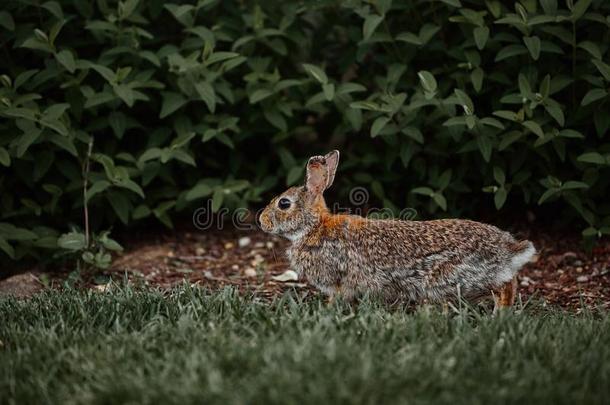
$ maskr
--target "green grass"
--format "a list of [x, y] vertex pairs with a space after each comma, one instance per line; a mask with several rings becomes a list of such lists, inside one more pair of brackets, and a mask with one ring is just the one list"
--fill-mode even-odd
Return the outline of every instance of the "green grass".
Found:
[[365, 302], [353, 313], [341, 306], [327, 307], [320, 302], [301, 303], [287, 296], [270, 305], [238, 296], [230, 290], [213, 293], [182, 286], [169, 294], [120, 288], [109, 294], [71, 291], [51, 291], [25, 301], [0, 299], [0, 403], [105, 403], [297, 403], [410, 403], [414, 404], [607, 403], [610, 392], [610, 315], [602, 314], [573, 315], [557, 312], [504, 313], [497, 317], [467, 309], [448, 315], [429, 308], [412, 313], [390, 311]]

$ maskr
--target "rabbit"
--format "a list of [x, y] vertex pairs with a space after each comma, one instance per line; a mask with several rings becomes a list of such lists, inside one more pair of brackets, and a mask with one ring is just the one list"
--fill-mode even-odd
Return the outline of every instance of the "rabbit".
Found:
[[512, 235], [493, 226], [469, 220], [447, 219], [420, 221], [373, 219], [352, 215], [330, 213], [322, 193], [332, 185], [339, 162], [339, 151], [334, 150], [324, 156], [313, 156], [307, 161], [305, 185], [290, 188], [272, 200], [256, 219], [262, 231], [287, 238], [292, 243], [287, 252], [290, 264], [295, 271], [332, 300], [339, 296], [350, 303], [365, 294], [388, 300], [405, 300], [411, 303], [446, 303], [459, 297], [469, 300], [477, 300], [493, 294], [496, 309], [514, 305], [516, 290], [516, 274], [537, 252], [529, 240], [516, 240]]

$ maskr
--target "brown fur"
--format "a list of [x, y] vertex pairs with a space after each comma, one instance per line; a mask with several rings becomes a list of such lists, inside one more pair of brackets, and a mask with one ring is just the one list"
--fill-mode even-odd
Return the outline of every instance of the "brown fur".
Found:
[[[517, 241], [509, 234], [493, 226], [472, 221], [451, 219], [424, 221], [374, 220], [352, 215], [335, 215], [328, 210], [321, 193], [332, 184], [338, 162], [338, 152], [334, 151], [327, 155], [312, 157], [307, 166], [306, 184], [302, 187], [293, 187], [271, 201], [259, 218], [263, 230], [284, 236], [292, 241], [288, 254], [293, 269], [330, 297], [339, 294], [349, 300], [364, 294], [377, 295], [387, 299], [404, 299], [416, 302], [442, 302], [459, 296], [470, 299], [497, 292], [499, 306], [512, 305], [516, 293], [515, 274], [533, 253], [534, 249], [530, 241]], [[288, 199], [291, 203], [289, 208], [283, 210], [277, 205], [280, 198]]]

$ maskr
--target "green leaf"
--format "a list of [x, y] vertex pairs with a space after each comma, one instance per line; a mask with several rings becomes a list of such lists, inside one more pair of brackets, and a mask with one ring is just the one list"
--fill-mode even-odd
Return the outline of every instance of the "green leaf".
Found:
[[592, 103], [593, 102], [606, 97], [608, 94], [606, 90], [604, 89], [599, 88], [596, 88], [589, 90], [585, 96], [583, 98], [581, 102], [581, 106], [585, 106]]
[[412, 139], [421, 144], [425, 143], [424, 142], [424, 138], [422, 133], [419, 129], [419, 128], [411, 126], [406, 126], [408, 127], [405, 127], [400, 131]]
[[503, 206], [504, 205], [507, 198], [507, 190], [503, 187], [499, 187], [495, 193], [494, 196], [494, 203], [497, 210], [500, 210]]
[[439, 189], [443, 190], [447, 188], [449, 186], [452, 176], [452, 171], [453, 170], [450, 169], [446, 170], [439, 176], [438, 181], [438, 185]]
[[335, 89], [335, 88], [334, 84], [330, 83], [327, 83], [323, 85], [323, 90], [325, 97], [327, 101], [332, 101], [334, 97]]
[[375, 138], [386, 125], [390, 120], [390, 118], [383, 116], [382, 117], [378, 117], [374, 122], [371, 127], [371, 137]]
[[571, 10], [572, 14], [571, 16], [571, 20], [574, 21], [580, 19], [584, 14], [586, 12], [590, 5], [592, 0], [580, 0], [575, 3], [573, 8]]
[[288, 131], [288, 125], [284, 117], [279, 110], [275, 109], [265, 110], [264, 109], [263, 113], [268, 122], [269, 122], [275, 127], [284, 132]]
[[108, 120], [109, 124], [113, 131], [115, 135], [118, 139], [122, 139], [123, 136], [126, 129], [127, 124], [127, 120], [125, 115], [121, 112], [114, 111], [108, 115]]
[[559, 125], [563, 127], [565, 123], [565, 118], [563, 112], [558, 104], [545, 104], [544, 107], [549, 114], [556, 120]]
[[463, 91], [459, 89], [455, 89], [454, 92], [456, 95], [466, 114], [471, 116], [474, 112], [474, 105], [470, 97]]
[[142, 188], [136, 183], [133, 181], [129, 179], [122, 179], [114, 183], [116, 186], [127, 189], [139, 195], [140, 197], [145, 198], [144, 192]]
[[195, 10], [195, 6], [190, 4], [176, 5], [178, 4], [165, 4], [164, 7], [169, 10], [174, 17], [183, 25], [187, 27], [192, 27], [194, 20], [194, 15], [193, 10]]
[[162, 95], [163, 100], [159, 118], [164, 118], [170, 115], [185, 105], [188, 101], [183, 95], [178, 93], [172, 92], [163, 92]]
[[512, 121], [517, 121], [518, 119], [517, 115], [515, 112], [506, 110], [499, 110], [493, 112], [493, 115]]
[[479, 122], [483, 125], [500, 129], [505, 129], [504, 125], [501, 122], [494, 118], [490, 117], [486, 117], [479, 120]]
[[223, 61], [241, 56], [239, 53], [233, 52], [217, 52], [210, 54], [206, 60], [205, 61], [205, 65], [207, 66]]
[[374, 111], [381, 111], [381, 109], [379, 105], [373, 102], [369, 101], [356, 101], [358, 102], [354, 102], [350, 103], [350, 108]]
[[523, 122], [522, 125], [538, 136], [543, 138], [544, 134], [544, 133], [542, 129], [539, 124], [534, 121], [529, 120]]
[[16, 155], [19, 158], [23, 157], [31, 145], [41, 136], [42, 130], [36, 127], [32, 127], [28, 132], [25, 132], [21, 135], [19, 137], [16, 142], [17, 146], [17, 150]]
[[310, 64], [302, 64], [303, 68], [315, 79], [320, 83], [322, 84], [326, 84], [328, 82], [328, 78], [325, 72], [320, 68], [314, 65]]
[[432, 198], [437, 205], [444, 211], [448, 210], [447, 209], [447, 202], [445, 197], [440, 193], [434, 193], [432, 196]]
[[483, 157], [486, 162], [489, 162], [491, 157], [493, 146], [491, 141], [489, 137], [482, 135], [481, 135], [477, 137], [477, 144], [481, 153]]
[[477, 93], [482, 89], [483, 80], [484, 76], [484, 71], [480, 68], [475, 68], [471, 73], [471, 80], [474, 88]]
[[557, 0], [540, 0], [541, 5], [546, 15], [555, 15], [557, 12]]
[[497, 166], [496, 165], [493, 169], [493, 175], [496, 182], [501, 185], [504, 185], [506, 180], [504, 171], [499, 167]]
[[593, 59], [592, 62], [597, 68], [607, 82], [610, 82], [610, 66], [602, 61], [597, 59]]
[[426, 71], [419, 71], [418, 74], [419, 79], [422, 86], [427, 92], [433, 93], [436, 91], [437, 87], [437, 82], [435, 78], [430, 72]]
[[530, 54], [534, 60], [538, 60], [538, 59], [540, 55], [541, 43], [540, 38], [536, 36], [531, 36], [533, 37], [523, 37], [523, 40]]
[[597, 152], [590, 152], [582, 154], [576, 159], [580, 162], [596, 164], [604, 165], [608, 163], [606, 158], [604, 156]]
[[122, 84], [113, 85], [113, 89], [116, 95], [124, 101], [127, 106], [132, 107], [135, 101], [135, 96], [133, 90], [129, 86]]
[[560, 190], [556, 188], [553, 188], [546, 190], [542, 195], [538, 201], [538, 205], [540, 205], [547, 200], [559, 192]]
[[24, 228], [20, 228], [8, 223], [0, 223], [0, 235], [7, 240], [26, 241], [30, 240], [34, 240], [38, 238], [37, 234], [29, 230]]
[[465, 122], [467, 127], [472, 130], [476, 125], [476, 121], [475, 116], [471, 115], [466, 115], [465, 118]]
[[273, 92], [267, 89], [259, 89], [250, 94], [250, 104], [255, 104], [260, 101], [274, 94], [273, 93]]
[[484, 49], [485, 46], [489, 37], [489, 32], [490, 32], [488, 27], [476, 27], [473, 31], [476, 46], [480, 50]]
[[588, 189], [589, 188], [589, 184], [579, 181], [567, 181], [562, 185], [561, 189], [564, 190], [584, 189]]
[[126, 0], [120, 2], [118, 7], [119, 13], [119, 19], [122, 20], [128, 19], [134, 12], [139, 4], [139, 0]]
[[215, 113], [216, 103], [216, 95], [214, 89], [210, 83], [206, 82], [199, 82], [195, 84], [195, 88], [200, 97], [205, 103], [211, 113]]
[[365, 91], [368, 89], [366, 87], [358, 83], [348, 82], [347, 83], [343, 83], [339, 85], [336, 91], [339, 95], [347, 94], [355, 92], [360, 92]]
[[423, 45], [424, 43], [419, 37], [419, 36], [411, 32], [403, 32], [396, 36], [396, 40], [399, 41], [409, 43], [415, 45]]
[[450, 118], [443, 123], [443, 126], [465, 126], [466, 124], [466, 117], [464, 116], [457, 116], [459, 117], [454, 117]]
[[379, 25], [383, 20], [384, 16], [377, 15], [373, 14], [369, 14], [371, 15], [366, 16], [363, 27], [363, 38], [366, 42], [373, 34]]
[[300, 165], [293, 167], [289, 170], [287, 175], [286, 178], [286, 184], [287, 186], [291, 186], [295, 184], [298, 180], [302, 178], [304, 170], [304, 166], [303, 165]]
[[225, 194], [223, 188], [219, 188], [214, 191], [212, 199], [212, 210], [213, 212], [217, 212], [222, 206]]
[[551, 78], [549, 74], [547, 74], [543, 79], [540, 85], [540, 87], [539, 91], [542, 96], [543, 99], [547, 99], [550, 93], [550, 88]]
[[72, 232], [67, 233], [60, 236], [57, 241], [57, 244], [60, 248], [73, 251], [78, 251], [82, 250], [86, 248], [86, 239], [84, 234], [79, 232], [72, 231]]
[[521, 55], [528, 53], [528, 49], [522, 45], [513, 44], [507, 46], [503, 48], [497, 53], [494, 61], [497, 62], [516, 56]]
[[15, 257], [15, 253], [14, 249], [4, 238], [0, 237], [0, 250], [4, 251], [10, 258], [14, 259]]
[[74, 58], [71, 52], [67, 50], [63, 50], [55, 54], [55, 57], [58, 62], [71, 73], [74, 73], [76, 69], [76, 63]]
[[129, 220], [129, 213], [131, 208], [131, 204], [128, 198], [121, 192], [113, 192], [111, 191], [106, 194], [106, 198], [110, 204], [114, 211], [118, 217], [124, 224], [128, 224]]
[[430, 197], [434, 196], [434, 192], [431, 188], [427, 187], [418, 187], [411, 190], [411, 193], [423, 195]]
[[0, 25], [10, 31], [14, 31], [15, 27], [15, 24], [11, 14], [6, 11], [0, 11]]
[[454, 7], [462, 7], [460, 0], [439, 0], [446, 4], [450, 5]]
[[212, 194], [213, 190], [207, 183], [206, 181], [201, 181], [196, 184], [193, 188], [188, 191], [185, 197], [186, 201], [191, 201], [207, 197]]
[[558, 136], [561, 137], [577, 139], [584, 139], [585, 137], [583, 134], [579, 132], [572, 129], [564, 129], [560, 131], [559, 130]]
[[105, 190], [111, 186], [111, 183], [105, 180], [100, 180], [93, 183], [93, 184], [89, 189], [87, 192], [87, 201], [91, 200], [94, 196]]
[[580, 43], [579, 42], [578, 47], [585, 50], [595, 58], [591, 61], [600, 60], [601, 62], [602, 56], [602, 55], [598, 46], [594, 43], [590, 41], [584, 41]]
[[11, 159], [9, 154], [5, 148], [4, 147], [0, 147], [0, 164], [1, 164], [6, 167], [9, 167], [11, 164]]

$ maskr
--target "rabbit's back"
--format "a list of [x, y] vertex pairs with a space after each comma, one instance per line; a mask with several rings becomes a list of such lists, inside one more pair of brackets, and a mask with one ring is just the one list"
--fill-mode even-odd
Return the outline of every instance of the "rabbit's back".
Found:
[[331, 293], [338, 288], [346, 295], [367, 293], [380, 295], [388, 298], [402, 297], [415, 301], [427, 300], [438, 301], [459, 293], [466, 297], [472, 297], [488, 294], [489, 290], [508, 282], [524, 263], [515, 263], [516, 258], [533, 254], [533, 248], [529, 242], [517, 242], [510, 234], [490, 225], [467, 220], [404, 221], [392, 220], [372, 220], [346, 215], [332, 215], [300, 243], [294, 245], [290, 253], [291, 260], [295, 268], [302, 271], [307, 278], [325, 292]]

